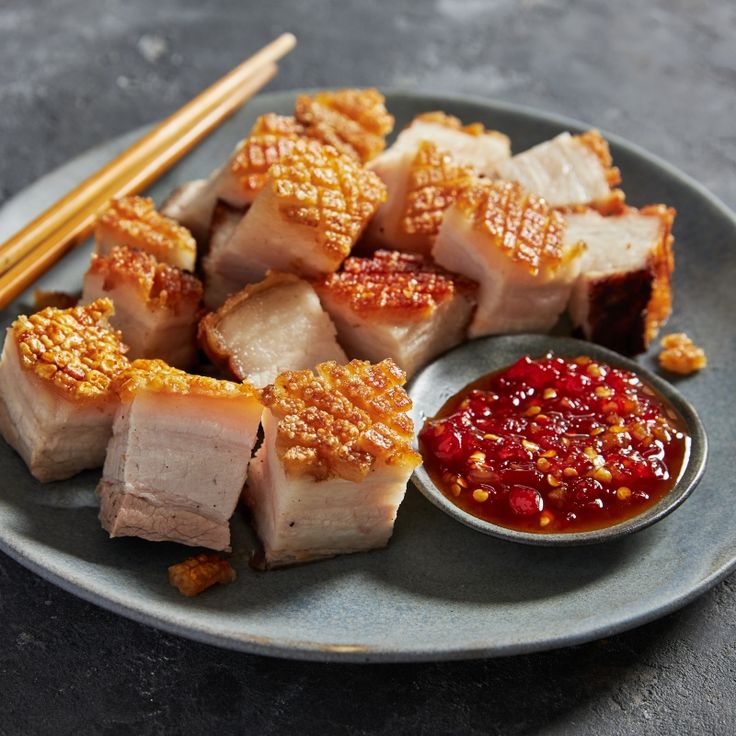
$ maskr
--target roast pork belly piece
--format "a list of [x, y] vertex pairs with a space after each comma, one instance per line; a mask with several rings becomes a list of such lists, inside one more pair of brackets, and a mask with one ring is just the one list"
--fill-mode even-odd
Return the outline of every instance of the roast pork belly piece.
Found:
[[172, 265], [184, 270], [194, 271], [196, 259], [196, 243], [190, 232], [184, 227], [155, 211], [153, 199], [135, 196], [130, 196], [111, 200], [107, 207], [98, 218], [95, 229], [95, 252], [100, 255], [107, 255], [115, 246], [125, 246], [139, 249], [154, 256], [158, 261]]
[[159, 357], [175, 367], [186, 368], [193, 363], [197, 353], [196, 333], [203, 292], [202, 284], [196, 277], [173, 266], [159, 262], [151, 255], [133, 248], [115, 247], [106, 256], [94, 255], [84, 279], [82, 302], [87, 303], [102, 297], [109, 297], [115, 305], [115, 313], [110, 319], [111, 324], [122, 332], [123, 338], [130, 348], [129, 359]]
[[464, 340], [474, 307], [477, 284], [463, 277], [448, 273], [423, 256], [392, 251], [378, 251], [370, 258], [348, 257], [341, 271], [327, 276], [316, 284], [319, 296], [338, 329], [338, 338], [350, 357], [378, 361], [387, 357], [392, 359], [409, 375], [434, 357]]
[[108, 320], [113, 311], [112, 303], [105, 298], [88, 305], [63, 310], [49, 307], [30, 316], [19, 316], [8, 329], [0, 362], [0, 430], [5, 439], [21, 456], [34, 476], [43, 482], [65, 479], [85, 469], [102, 465], [118, 400], [110, 385], [112, 380], [129, 365], [119, 333], [110, 327]]
[[528, 190], [544, 198], [551, 207], [564, 208], [591, 204], [605, 213], [618, 211], [623, 207], [624, 195], [622, 191], [612, 188], [621, 182], [619, 170], [613, 166], [608, 144], [598, 131], [592, 130], [583, 134], [574, 136], [566, 132], [497, 164], [494, 173], [499, 178], [518, 182]]
[[541, 198], [529, 193], [516, 183], [488, 181], [462, 191], [455, 203], [446, 213], [433, 249], [435, 261], [452, 272], [464, 275], [479, 282], [478, 305], [469, 332], [472, 337], [492, 334], [548, 331], [555, 323], [568, 302], [573, 284], [578, 276], [583, 245], [565, 237], [566, 221]]
[[292, 272], [307, 278], [336, 270], [347, 255], [381, 202], [386, 198], [385, 186], [377, 176], [330, 146], [315, 147], [312, 142], [298, 141], [289, 156], [269, 169], [268, 181], [235, 229], [227, 243], [210, 254], [210, 263], [216, 273], [241, 286], [262, 280], [269, 270]]
[[371, 162], [370, 167], [378, 173], [387, 167], [386, 159], [397, 158], [404, 154], [414, 154], [422, 141], [429, 141], [435, 144], [439, 149], [450, 153], [458, 165], [471, 167], [480, 176], [494, 176], [496, 164], [511, 157], [511, 149], [509, 137], [495, 130], [488, 130], [480, 123], [465, 125], [457, 118], [438, 111], [422, 113], [414, 119], [411, 124], [401, 131], [393, 145], [384, 153]]
[[201, 248], [205, 249], [209, 241], [210, 227], [216, 205], [219, 200], [236, 209], [247, 208], [265, 183], [268, 169], [290, 151], [295, 143], [304, 133], [303, 127], [292, 117], [270, 113], [258, 118], [248, 136], [237, 144], [227, 161], [212, 173], [208, 179], [200, 184], [191, 182], [178, 193], [174, 192], [165, 205], [166, 213], [191, 230]]
[[184, 182], [173, 190], [161, 205], [159, 210], [161, 214], [177, 222], [188, 230], [200, 246], [205, 243], [212, 214], [212, 207], [209, 202], [209, 197], [205, 196], [209, 182], [206, 178]]
[[271, 113], [257, 118], [249, 136], [238, 144], [230, 159], [218, 175], [216, 195], [218, 199], [235, 208], [244, 208], [251, 205], [257, 195], [266, 184], [268, 171], [272, 165], [281, 161], [293, 150], [295, 144], [303, 134], [303, 128], [291, 117]]
[[212, 216], [208, 239], [209, 246], [207, 253], [202, 260], [202, 271], [204, 287], [204, 302], [206, 307], [211, 310], [216, 309], [222, 305], [228, 296], [238, 291], [242, 286], [241, 282], [230, 279], [227, 275], [219, 274], [215, 267], [218, 256], [233, 234], [237, 226], [245, 214], [246, 209], [237, 209], [219, 200]]
[[594, 210], [568, 214], [566, 240], [583, 241], [587, 247], [581, 262], [581, 273], [572, 292], [569, 311], [573, 323], [587, 338], [627, 354], [635, 354], [644, 351], [669, 316], [671, 309], [671, 275], [673, 270], [672, 225], [676, 214], [674, 209], [658, 204], [638, 209], [628, 208], [620, 214], [604, 217]]
[[100, 500], [100, 521], [111, 537], [135, 536], [154, 541], [171, 541], [218, 550], [228, 549], [230, 544], [229, 522], [244, 484], [261, 414], [261, 406], [257, 391], [252, 386], [187, 374], [159, 361], [139, 360], [117, 378], [113, 387], [120, 399], [101, 479], [97, 489]]
[[312, 96], [304, 95], [297, 97], [295, 105], [295, 118], [303, 126], [305, 135], [322, 143], [331, 145], [342, 153], [364, 164], [385, 149], [385, 137], [393, 130], [394, 119], [386, 109], [384, 96], [374, 88], [365, 89], [347, 89], [320, 92]]
[[370, 243], [381, 243], [401, 251], [429, 254], [437, 234], [445, 211], [453, 202], [461, 189], [473, 184], [474, 176], [471, 167], [458, 165], [449, 153], [441, 150], [431, 141], [421, 141], [416, 148], [410, 148], [400, 155], [384, 154], [375, 161], [372, 168], [381, 178], [386, 185], [389, 197], [379, 208], [369, 225], [365, 240]]
[[282, 371], [312, 368], [319, 363], [331, 360], [346, 362], [347, 358], [336, 340], [334, 325], [322, 307], [313, 287], [307, 282], [291, 274], [271, 272], [264, 281], [247, 287], [227, 300], [220, 309], [207, 315], [200, 323], [199, 332], [200, 343], [213, 362], [227, 370], [239, 380], [245, 380], [258, 387], [262, 387], [272, 382]]
[[312, 371], [286, 372], [262, 392], [264, 442], [257, 453], [244, 495], [263, 550], [253, 561], [266, 569], [386, 546], [391, 536], [398, 508], [403, 499], [408, 479], [421, 458], [411, 449], [412, 423], [406, 413], [412, 404], [403, 387], [405, 375], [391, 360], [374, 365], [357, 360], [341, 367], [335, 363], [322, 363]]

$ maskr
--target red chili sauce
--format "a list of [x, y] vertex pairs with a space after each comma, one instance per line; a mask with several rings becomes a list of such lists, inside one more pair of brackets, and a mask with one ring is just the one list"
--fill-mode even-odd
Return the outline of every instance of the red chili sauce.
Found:
[[550, 533], [585, 531], [610, 526], [643, 512], [668, 493], [680, 475], [688, 443], [681, 419], [655, 392], [631, 372], [595, 362], [585, 355], [571, 360], [549, 356], [539, 359], [523, 358], [509, 368], [484, 376], [451, 398], [433, 419], [427, 420], [420, 433], [420, 445], [426, 467], [434, 482], [454, 504], [476, 517], [519, 531]]

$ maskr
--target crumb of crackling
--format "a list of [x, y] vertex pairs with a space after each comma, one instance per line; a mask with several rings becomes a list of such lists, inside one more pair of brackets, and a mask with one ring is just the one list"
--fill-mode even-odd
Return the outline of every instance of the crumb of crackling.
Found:
[[662, 368], [672, 373], [687, 375], [698, 371], [707, 366], [707, 360], [704, 350], [696, 345], [685, 333], [672, 333], [664, 336], [661, 340], [662, 351], [659, 356], [659, 363]]
[[168, 567], [169, 582], [174, 586], [184, 595], [188, 597], [194, 597], [217, 583], [225, 584], [233, 582], [236, 578], [236, 573], [228, 561], [222, 559], [214, 554], [203, 553], [189, 558], [180, 563]]

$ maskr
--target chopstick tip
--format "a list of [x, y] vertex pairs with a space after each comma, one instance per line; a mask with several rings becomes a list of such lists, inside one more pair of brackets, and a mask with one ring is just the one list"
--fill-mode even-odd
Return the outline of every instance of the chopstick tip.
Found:
[[294, 48], [297, 44], [297, 37], [293, 33], [289, 32], [284, 32], [280, 38], [284, 44], [288, 46], [290, 50]]

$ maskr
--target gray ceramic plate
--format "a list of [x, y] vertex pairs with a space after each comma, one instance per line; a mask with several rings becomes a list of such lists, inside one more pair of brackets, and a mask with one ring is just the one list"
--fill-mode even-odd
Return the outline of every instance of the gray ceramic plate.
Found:
[[[734, 412], [736, 342], [732, 319], [736, 311], [736, 218], [697, 183], [634, 146], [611, 136], [616, 163], [621, 167], [629, 200], [636, 205], [661, 200], [677, 207], [676, 311], [669, 328], [686, 330], [708, 349], [710, 369], [677, 385], [698, 410], [711, 440], [711, 459], [701, 486], [683, 506], [658, 524], [626, 539], [592, 548], [547, 549], [509, 543], [481, 535], [449, 518], [411, 487], [400, 510], [394, 537], [388, 549], [266, 574], [251, 573], [245, 563], [250, 541], [246, 524], [237, 515], [232, 525], [238, 581], [188, 601], [168, 586], [165, 568], [189, 554], [186, 548], [131, 539], [108, 540], [98, 525], [93, 491], [97, 474], [88, 473], [66, 482], [42, 486], [34, 482], [17, 456], [0, 442], [0, 548], [26, 566], [77, 595], [126, 616], [198, 640], [245, 651], [322, 660], [426, 660], [497, 655], [552, 648], [606, 636], [656, 618], [693, 599], [736, 567], [736, 506], [733, 499]], [[536, 112], [482, 100], [398, 94], [389, 95], [388, 103], [400, 127], [416, 112], [441, 108], [468, 121], [480, 120], [511, 135], [516, 152], [566, 129], [580, 130], [579, 123]], [[132, 141], [139, 131], [98, 148], [56, 171], [21, 193], [0, 212], [0, 237], [6, 236]], [[196, 150], [152, 190], [159, 199], [178, 182], [204, 175], [227, 154], [258, 113], [290, 110], [294, 95], [284, 93], [261, 96]], [[88, 256], [84, 248], [69, 257], [42, 280], [47, 288], [77, 289]], [[20, 306], [2, 315], [6, 325]]]

